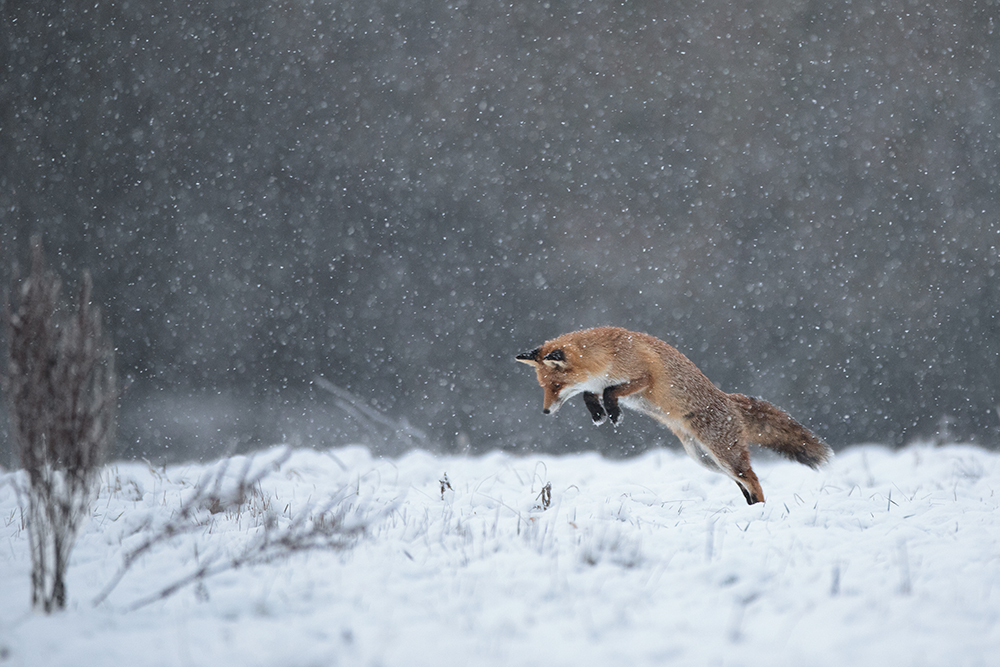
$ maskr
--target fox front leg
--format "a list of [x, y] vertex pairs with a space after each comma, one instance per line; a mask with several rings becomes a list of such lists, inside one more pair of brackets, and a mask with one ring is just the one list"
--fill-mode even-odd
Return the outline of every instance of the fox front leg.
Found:
[[602, 398], [605, 409], [612, 424], [616, 426], [620, 423], [622, 413], [618, 403], [618, 395], [615, 390], [618, 389], [618, 386], [609, 386], [604, 389]]
[[620, 422], [621, 416], [621, 410], [618, 404], [618, 399], [614, 392], [615, 387], [606, 387], [599, 399], [597, 394], [590, 392], [583, 392], [583, 398], [595, 425], [602, 425], [609, 416], [612, 423], [616, 425]]
[[612, 423], [617, 426], [620, 422], [622, 413], [618, 403], [620, 398], [632, 395], [646, 390], [650, 384], [649, 376], [643, 376], [620, 384], [609, 386], [604, 389], [602, 398], [604, 407]]
[[584, 402], [590, 413], [595, 426], [604, 423], [607, 415], [601, 401], [596, 394], [589, 392], [584, 392], [583, 395]]

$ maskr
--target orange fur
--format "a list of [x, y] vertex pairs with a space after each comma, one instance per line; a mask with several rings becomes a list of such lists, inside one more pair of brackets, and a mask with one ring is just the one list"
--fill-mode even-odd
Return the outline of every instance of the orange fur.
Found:
[[757, 477], [751, 467], [748, 444], [756, 444], [770, 448], [787, 457], [813, 467], [823, 464], [832, 453], [829, 447], [779, 408], [763, 400], [721, 391], [684, 355], [668, 344], [652, 336], [616, 327], [600, 327], [569, 333], [548, 341], [534, 350], [518, 355], [517, 360], [535, 367], [539, 384], [544, 389], [543, 413], [553, 413], [570, 398], [581, 392], [595, 422], [601, 424], [607, 416], [616, 425], [620, 419], [619, 401], [626, 407], [642, 412], [661, 422], [673, 431], [691, 457], [712, 469], [728, 475], [739, 485], [748, 503], [764, 502], [764, 496]]

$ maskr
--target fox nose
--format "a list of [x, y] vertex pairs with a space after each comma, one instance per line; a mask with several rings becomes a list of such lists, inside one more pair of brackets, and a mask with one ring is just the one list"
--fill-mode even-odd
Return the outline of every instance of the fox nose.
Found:
[[546, 408], [544, 408], [542, 412], [544, 413], [542, 414], [550, 414], [550, 410]]

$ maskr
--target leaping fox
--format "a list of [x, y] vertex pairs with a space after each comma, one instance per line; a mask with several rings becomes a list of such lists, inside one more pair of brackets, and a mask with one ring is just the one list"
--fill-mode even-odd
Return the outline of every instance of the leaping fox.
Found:
[[690, 456], [710, 469], [726, 474], [736, 482], [749, 504], [764, 502], [764, 495], [757, 477], [751, 466], [748, 445], [752, 443], [772, 449], [788, 458], [815, 468], [827, 461], [832, 452], [828, 446], [778, 407], [760, 399], [719, 390], [686, 356], [670, 345], [650, 335], [615, 327], [599, 327], [566, 334], [548, 341], [534, 350], [517, 355], [515, 359], [535, 367], [538, 381], [544, 391], [543, 413], [553, 413], [570, 398], [581, 393], [595, 424], [602, 424], [606, 418], [616, 425], [621, 419], [620, 404], [651, 416], [672, 430]]

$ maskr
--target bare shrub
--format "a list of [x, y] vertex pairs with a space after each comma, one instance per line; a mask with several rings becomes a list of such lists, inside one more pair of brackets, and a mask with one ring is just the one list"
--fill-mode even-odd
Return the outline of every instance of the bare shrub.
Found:
[[229, 553], [220, 552], [203, 558], [194, 570], [177, 578], [153, 593], [132, 603], [127, 609], [133, 610], [169, 597], [186, 586], [197, 585], [200, 596], [208, 593], [204, 582], [215, 574], [250, 565], [272, 562], [302, 552], [346, 549], [376, 521], [395, 509], [395, 503], [377, 511], [351, 505], [347, 500], [353, 494], [348, 490], [319, 504], [310, 504], [282, 522], [271, 507], [272, 499], [262, 490], [261, 481], [287, 461], [292, 449], [286, 448], [278, 457], [251, 474], [254, 457], [249, 457], [234, 475], [229, 475], [231, 459], [223, 459], [214, 471], [206, 473], [193, 488], [185, 501], [173, 511], [168, 522], [148, 533], [145, 539], [125, 553], [119, 569], [92, 602], [96, 606], [103, 603], [140, 558], [161, 544], [178, 536], [205, 529], [204, 514], [234, 513], [234, 518], [244, 511], [257, 515], [258, 525], [250, 529], [250, 538], [240, 547]]
[[83, 273], [76, 309], [60, 307], [60, 280], [46, 268], [40, 239], [32, 239], [32, 267], [29, 277], [16, 286], [13, 304], [5, 299], [4, 318], [8, 344], [7, 371], [0, 377], [9, 412], [12, 440], [27, 478], [27, 513], [32, 565], [32, 603], [35, 609], [47, 613], [66, 607], [65, 571], [81, 523], [88, 518], [100, 468], [113, 437], [118, 396], [114, 368], [114, 349], [102, 329], [99, 310], [90, 304], [91, 281], [88, 273]]

